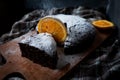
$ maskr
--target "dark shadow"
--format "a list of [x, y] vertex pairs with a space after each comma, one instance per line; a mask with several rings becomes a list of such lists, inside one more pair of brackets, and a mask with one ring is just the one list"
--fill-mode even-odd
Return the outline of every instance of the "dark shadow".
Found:
[[16, 72], [9, 74], [2, 80], [14, 80], [13, 78], [17, 78], [15, 79], [16, 80], [18, 79], [19, 80], [26, 80], [24, 76], [20, 73], [19, 72]]
[[24, 0], [0, 0], [0, 36], [4, 34], [4, 33], [8, 33], [11, 29], [11, 28], [14, 23], [15, 22], [19, 20], [23, 17], [23, 15], [27, 13], [29, 11], [25, 8], [25, 4]]
[[2, 66], [6, 63], [6, 59], [0, 54], [0, 66]]

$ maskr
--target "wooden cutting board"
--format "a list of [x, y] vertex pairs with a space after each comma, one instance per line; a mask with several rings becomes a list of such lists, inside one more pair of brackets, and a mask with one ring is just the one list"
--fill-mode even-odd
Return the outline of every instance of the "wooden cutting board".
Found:
[[56, 69], [51, 69], [47, 67], [44, 67], [38, 64], [34, 63], [28, 59], [24, 57], [21, 56], [21, 53], [18, 43], [20, 41], [27, 36], [33, 35], [37, 33], [35, 31], [31, 31], [24, 35], [17, 38], [2, 45], [0, 45], [0, 52], [4, 58], [5, 58], [7, 62], [3, 65], [0, 68], [0, 80], [1, 80], [7, 76], [9, 74], [16, 72], [20, 73], [24, 76], [26, 80], [58, 80], [74, 67], [79, 63], [94, 50], [110, 35], [110, 33], [106, 33], [100, 32], [98, 31], [95, 39], [92, 45], [84, 52], [78, 54], [68, 55], [64, 55], [63, 50], [63, 49], [58, 47], [58, 52], [59, 56], [58, 65], [57, 64], [58, 68]]

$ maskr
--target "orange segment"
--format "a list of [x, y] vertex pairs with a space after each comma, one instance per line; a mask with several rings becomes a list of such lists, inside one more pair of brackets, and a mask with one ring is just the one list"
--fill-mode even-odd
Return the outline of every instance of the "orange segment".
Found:
[[41, 19], [40, 20], [37, 25], [37, 29], [39, 33], [46, 32], [52, 34], [56, 41], [60, 43], [63, 42], [64, 42], [65, 38], [66, 40], [67, 33], [65, 25], [59, 20], [55, 18], [50, 17], [46, 17]]
[[92, 23], [95, 27], [105, 29], [109, 28], [113, 28], [114, 26], [115, 25], [111, 22], [107, 20], [96, 20], [98, 21], [93, 21]]

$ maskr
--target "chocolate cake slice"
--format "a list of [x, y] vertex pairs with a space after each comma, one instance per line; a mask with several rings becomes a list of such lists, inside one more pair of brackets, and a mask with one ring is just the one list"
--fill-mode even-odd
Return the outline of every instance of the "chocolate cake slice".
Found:
[[52, 34], [45, 33], [42, 33], [35, 35], [28, 37], [27, 37], [20, 42], [19, 43], [20, 48], [22, 53], [22, 56], [27, 58], [31, 60], [35, 63], [39, 64], [45, 67], [48, 67], [54, 69], [56, 68], [56, 66], [58, 58], [56, 49], [57, 49], [56, 43], [54, 39], [51, 35]]

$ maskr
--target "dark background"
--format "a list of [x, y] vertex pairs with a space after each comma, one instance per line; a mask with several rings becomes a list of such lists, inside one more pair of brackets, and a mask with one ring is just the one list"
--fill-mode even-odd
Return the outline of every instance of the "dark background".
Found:
[[63, 7], [78, 6], [80, 5], [89, 7], [94, 8], [102, 8], [100, 7], [107, 9], [107, 11], [106, 11], [108, 15], [108, 16], [110, 19], [111, 20], [119, 27], [120, 23], [120, 4], [119, 6], [120, 0], [0, 0], [0, 36], [5, 33], [10, 31], [11, 28], [14, 22], [20, 20], [24, 14], [25, 14], [35, 9], [50, 9], [54, 7], [62, 8]]
[[25, 10], [24, 1], [22, 0], [0, 0], [0, 35], [2, 35], [2, 34], [7, 32], [10, 31], [12, 24], [16, 21], [21, 18], [21, 17], [26, 11]]

